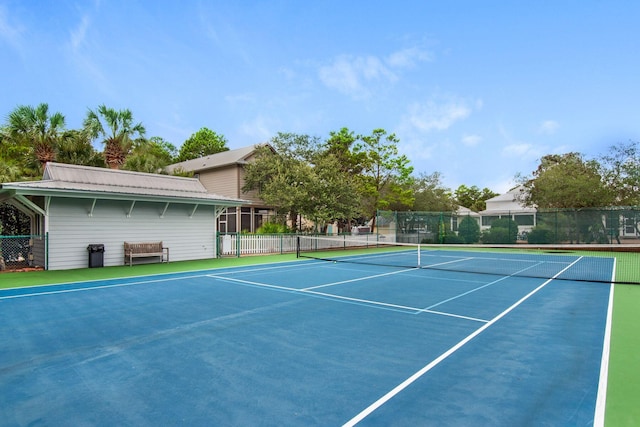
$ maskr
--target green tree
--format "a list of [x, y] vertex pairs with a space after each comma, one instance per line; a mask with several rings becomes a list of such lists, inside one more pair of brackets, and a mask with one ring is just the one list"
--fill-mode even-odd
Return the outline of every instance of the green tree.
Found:
[[359, 136], [359, 141], [354, 147], [353, 153], [362, 159], [362, 171], [359, 176], [359, 187], [362, 198], [363, 210], [368, 218], [372, 218], [372, 230], [375, 226], [376, 211], [380, 209], [387, 209], [391, 203], [401, 203], [409, 206], [413, 204], [413, 195], [410, 187], [413, 169], [407, 156], [398, 154], [398, 145], [399, 141], [395, 134], [389, 134], [383, 129], [375, 129], [370, 136]]
[[21, 150], [16, 152], [16, 150], [19, 146], [11, 141], [8, 130], [5, 126], [0, 127], [0, 182], [9, 182], [18, 181], [22, 176], [22, 168], [20, 165], [20, 159], [26, 155], [26, 150], [20, 146]]
[[580, 153], [572, 152], [559, 155], [547, 155], [542, 158], [538, 167], [531, 177], [519, 178], [526, 191], [523, 192], [522, 202], [530, 207], [534, 205], [540, 208], [577, 208], [607, 206], [613, 202], [613, 196], [607, 187], [600, 173], [600, 164], [594, 160], [585, 160]]
[[57, 112], [50, 114], [48, 104], [42, 103], [35, 107], [25, 105], [21, 105], [17, 107], [9, 114], [7, 127], [8, 135], [13, 142], [24, 147], [28, 147], [30, 153], [39, 163], [41, 168], [48, 162], [55, 161], [57, 151], [65, 126], [65, 118], [61, 113]]
[[329, 137], [324, 144], [325, 148], [324, 154], [333, 156], [339, 161], [342, 171], [349, 174], [356, 175], [361, 173], [363, 169], [363, 165], [367, 157], [364, 152], [354, 153], [353, 148], [359, 137], [347, 128], [342, 128], [336, 132], [331, 131]]
[[263, 201], [267, 204], [274, 207], [281, 217], [289, 216], [292, 220], [296, 231], [298, 226], [297, 218], [304, 205], [310, 180], [309, 147], [318, 142], [309, 136], [289, 133], [279, 133], [271, 139], [269, 144], [257, 148], [254, 160], [245, 166], [245, 181], [242, 191], [247, 192], [256, 190]]
[[602, 175], [607, 186], [614, 195], [613, 203], [620, 206], [635, 206], [640, 205], [640, 142], [630, 141], [626, 143], [611, 146], [607, 154], [601, 157]]
[[140, 139], [134, 142], [132, 149], [123, 166], [123, 169], [151, 173], [162, 173], [165, 167], [173, 162], [177, 152], [176, 147], [172, 144], [160, 137], [152, 137], [149, 139]]
[[458, 225], [458, 235], [463, 239], [464, 243], [470, 244], [477, 243], [480, 239], [481, 233], [479, 224], [477, 220], [470, 216], [464, 216]]
[[491, 228], [487, 231], [483, 232], [482, 237], [482, 242], [490, 244], [515, 244], [517, 240], [518, 228], [517, 223], [513, 220], [509, 218], [502, 218], [494, 220], [491, 224]]
[[190, 136], [182, 145], [176, 160], [178, 162], [194, 159], [229, 150], [227, 146], [227, 141], [225, 137], [205, 127], [203, 127], [195, 133]]
[[125, 162], [127, 157], [130, 153], [136, 138], [143, 138], [146, 131], [142, 123], [134, 123], [133, 117], [131, 111], [127, 109], [119, 110], [108, 108], [104, 105], [100, 105], [95, 111], [89, 110], [84, 121], [84, 127], [92, 139], [101, 138], [104, 145], [104, 149], [103, 153], [107, 166], [113, 169], [119, 169]]
[[496, 193], [487, 188], [480, 189], [479, 187], [475, 186], [468, 187], [465, 185], [460, 185], [455, 191], [455, 198], [458, 204], [476, 212], [482, 211], [486, 209], [486, 200], [498, 196], [498, 193]]
[[297, 219], [299, 214], [312, 221], [322, 230], [327, 223], [344, 218], [352, 218], [358, 210], [357, 199], [354, 195], [355, 190], [353, 177], [343, 171], [343, 166], [334, 153], [328, 153], [325, 146], [319, 138], [310, 136], [290, 133], [280, 133], [270, 140], [270, 145], [261, 147], [257, 150], [255, 159], [245, 167], [245, 184], [242, 191], [257, 190], [262, 200], [276, 208], [279, 214], [287, 216], [293, 220], [294, 228], [298, 228]]
[[91, 137], [84, 129], [78, 130], [73, 129], [65, 132], [58, 146], [57, 161], [63, 163], [99, 167], [106, 167], [103, 156], [95, 149], [91, 143]]
[[452, 212], [457, 209], [456, 202], [451, 193], [451, 190], [443, 186], [441, 179], [441, 175], [438, 171], [431, 174], [421, 173], [412, 181], [412, 190], [414, 197], [414, 202], [412, 208], [413, 211], [446, 212]]
[[353, 196], [357, 191], [356, 181], [353, 175], [344, 171], [344, 165], [339, 158], [333, 155], [322, 154], [315, 156], [310, 172], [307, 190], [307, 198], [300, 213], [313, 220], [316, 225], [318, 231], [324, 231], [326, 225], [337, 221], [339, 225], [349, 224], [353, 218], [360, 216], [360, 207], [357, 198]]

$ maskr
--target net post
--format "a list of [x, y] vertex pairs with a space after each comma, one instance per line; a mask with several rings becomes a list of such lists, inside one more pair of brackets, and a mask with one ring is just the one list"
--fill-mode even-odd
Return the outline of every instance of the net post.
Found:
[[418, 244], [417, 251], [418, 251], [417, 258], [417, 267], [420, 268], [421, 268], [421, 246], [422, 245]]
[[296, 236], [296, 258], [300, 258], [300, 236]]

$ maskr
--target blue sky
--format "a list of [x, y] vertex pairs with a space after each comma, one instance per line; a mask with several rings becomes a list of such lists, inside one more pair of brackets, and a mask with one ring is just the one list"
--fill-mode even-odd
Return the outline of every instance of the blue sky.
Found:
[[295, 1], [228, 1], [0, 0], [0, 111], [3, 120], [16, 105], [45, 103], [66, 116], [68, 128], [79, 128], [88, 109], [103, 104], [118, 109], [127, 108], [147, 127], [147, 136], [160, 136], [177, 146], [203, 126], [226, 136], [231, 149], [266, 141], [278, 132], [293, 132], [323, 137], [346, 126], [357, 134], [368, 134], [380, 127], [400, 138], [400, 152], [408, 156], [417, 173], [441, 172], [445, 186], [475, 185], [501, 192], [513, 185], [516, 173], [531, 174], [544, 154], [578, 151], [591, 158], [606, 152], [611, 145], [640, 140], [640, 26], [640, 1], [472, 1]]

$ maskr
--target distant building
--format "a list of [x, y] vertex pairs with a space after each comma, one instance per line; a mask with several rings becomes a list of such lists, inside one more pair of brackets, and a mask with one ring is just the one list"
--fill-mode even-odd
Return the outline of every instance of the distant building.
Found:
[[481, 219], [481, 229], [486, 230], [490, 228], [492, 222], [497, 219], [506, 218], [514, 220], [518, 226], [519, 234], [528, 233], [536, 224], [536, 213], [537, 211], [535, 207], [525, 207], [520, 201], [520, 197], [525, 190], [523, 186], [518, 186], [505, 193], [492, 198], [486, 201], [486, 210], [479, 212]]

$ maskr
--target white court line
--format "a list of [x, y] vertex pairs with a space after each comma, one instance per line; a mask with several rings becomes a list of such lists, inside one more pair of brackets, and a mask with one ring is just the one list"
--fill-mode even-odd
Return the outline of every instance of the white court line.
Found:
[[402, 270], [398, 270], [390, 272], [367, 276], [351, 279], [341, 281], [333, 282], [327, 284], [310, 287], [299, 289], [302, 291], [309, 291], [321, 288], [329, 287], [338, 285], [348, 283], [365, 280], [392, 275], [403, 273], [411, 270], [403, 269]]
[[[97, 286], [92, 286], [83, 288], [67, 289], [58, 290], [54, 291], [36, 292], [16, 295], [0, 296], [0, 300], [42, 296], [77, 292], [81, 292], [104, 289], [131, 286], [152, 283], [171, 281], [185, 279], [203, 277], [207, 277], [206, 274], [186, 276], [160, 279], [156, 279], [144, 281], [139, 281]], [[45, 285], [48, 286], [70, 286], [70, 285], [83, 282], [74, 282], [70, 284], [59, 284]], [[26, 289], [23, 287], [21, 288], [8, 288], [4, 290], [21, 289]], [[107, 280], [114, 280], [112, 279], [104, 279]]]
[[361, 421], [391, 399], [458, 350], [474, 338], [494, 324], [505, 316], [551, 282], [557, 277], [576, 263], [583, 257], [581, 256], [562, 270], [526, 295], [504, 311], [462, 340], [411, 376], [373, 403], [344, 424], [343, 427], [352, 427]]
[[594, 421], [594, 427], [603, 427], [605, 420], [606, 400], [608, 377], [608, 373], [610, 350], [610, 344], [612, 325], [612, 319], [614, 292], [614, 284], [617, 258], [614, 258], [614, 265], [610, 287], [609, 302], [607, 312], [607, 317], [601, 362], [598, 391], [597, 394]]
[[[11, 291], [25, 289], [34, 289], [36, 292], [14, 295], [0, 296], [0, 300], [60, 294], [76, 292], [81, 292], [104, 289], [130, 286], [161, 282], [206, 277], [211, 276], [211, 273], [203, 273], [212, 269], [206, 269], [204, 270], [198, 270], [203, 274], [197, 274], [180, 276], [186, 272], [180, 272], [164, 273], [144, 276], [140, 276], [111, 278], [59, 283], [46, 284], [31, 286], [25, 286], [0, 289], [0, 292], [5, 291]], [[222, 271], [217, 274], [229, 274], [243, 272], [261, 271], [275, 269], [280, 269], [296, 267], [304, 267], [301, 263], [291, 265], [277, 265], [269, 267], [228, 271]], [[98, 282], [124, 280], [158, 276], [172, 275], [176, 275], [173, 277], [168, 277], [160, 279], [140, 280], [129, 282], [111, 284], [107, 285], [92, 286], [89, 284]], [[58, 287], [80, 285], [87, 283], [87, 287], [39, 292], [36, 290], [47, 287]], [[228, 266], [223, 269], [229, 269]]]
[[[209, 277], [223, 281], [226, 281], [279, 290], [296, 293], [319, 296], [330, 299], [342, 300], [366, 305], [383, 307], [398, 310], [424, 313], [425, 312], [438, 315], [463, 319], [477, 322], [486, 323], [487, 320], [472, 317], [437, 311], [429, 310], [413, 307], [377, 301], [344, 296], [314, 291], [312, 288], [301, 289], [281, 286], [234, 278], [209, 275]], [[330, 285], [355, 281], [356, 279], [340, 282], [336, 282]], [[375, 275], [370, 277], [377, 277], [381, 275]]]
[[542, 263], [538, 263], [538, 264], [525, 268], [508, 276], [502, 277], [496, 280], [483, 285], [458, 295], [439, 302], [430, 306], [426, 307], [425, 310], [429, 310], [433, 308], [443, 304], [465, 296], [472, 293], [480, 290], [509, 278], [511, 278], [529, 269], [541, 264]]

